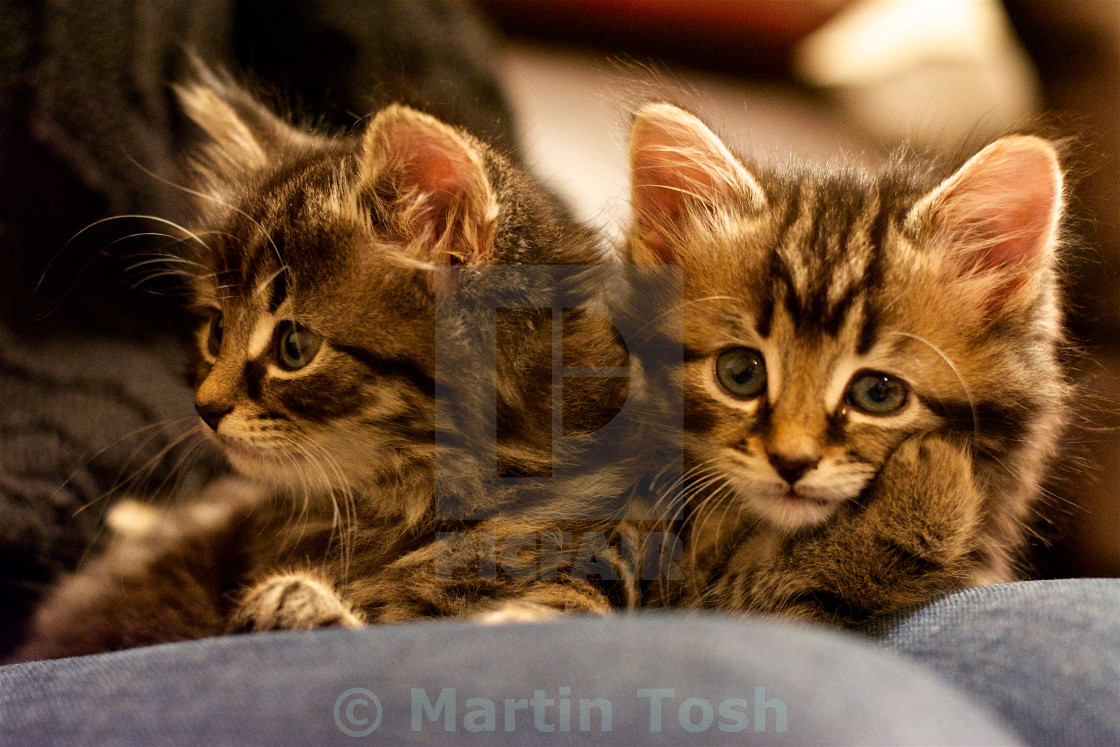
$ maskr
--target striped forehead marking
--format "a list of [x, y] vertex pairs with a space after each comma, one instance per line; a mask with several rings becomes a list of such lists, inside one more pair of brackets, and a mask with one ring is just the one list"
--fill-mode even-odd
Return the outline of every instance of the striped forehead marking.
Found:
[[866, 352], [874, 332], [874, 321], [867, 303], [881, 279], [882, 244], [887, 238], [890, 205], [879, 190], [869, 193], [850, 191], [832, 193], [812, 183], [798, 183], [790, 195], [784, 215], [783, 224], [770, 260], [770, 286], [762, 301], [760, 332], [768, 335], [775, 306], [783, 308], [801, 333], [813, 327], [833, 336], [838, 335], [853, 314], [867, 325], [860, 341], [860, 353]]
[[257, 359], [265, 353], [271, 344], [276, 323], [276, 318], [274, 314], [270, 313], [261, 315], [255, 322], [250, 338], [248, 349], [248, 356], [250, 360]]

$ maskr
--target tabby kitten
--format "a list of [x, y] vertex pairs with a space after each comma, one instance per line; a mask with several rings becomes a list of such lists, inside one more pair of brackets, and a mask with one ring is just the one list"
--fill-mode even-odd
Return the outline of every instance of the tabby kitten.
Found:
[[[563, 610], [607, 611], [613, 603], [599, 587], [569, 574], [486, 574], [483, 548], [462, 538], [484, 537], [517, 555], [503, 559], [508, 567], [543, 549], [510, 537], [564, 535], [563, 552], [574, 549], [594, 492], [551, 487], [546, 479], [512, 487], [499, 476], [545, 474], [552, 459], [552, 306], [562, 297], [564, 358], [568, 365], [624, 367], [627, 354], [606, 318], [610, 311], [597, 295], [616, 291], [617, 276], [595, 274], [593, 266], [619, 264], [615, 250], [569, 220], [545, 190], [480, 141], [415, 110], [393, 105], [378, 113], [357, 137], [326, 136], [285, 124], [242, 89], [203, 70], [202, 81], [177, 91], [187, 112], [207, 137], [194, 165], [204, 214], [191, 235], [193, 303], [204, 319], [197, 338], [196, 407], [208, 433], [247, 481], [229, 480], [196, 504], [155, 517], [133, 505], [116, 514], [116, 524], [127, 527], [109, 553], [59, 592], [40, 614], [23, 658], [41, 658], [239, 631], [297, 629], [453, 615], [546, 617]], [[564, 433], [588, 434], [586, 450], [597, 449], [594, 431], [626, 395], [626, 379], [613, 377], [564, 388]], [[564, 273], [558, 282], [484, 271], [488, 265], [587, 265]], [[453, 477], [437, 494], [436, 467]]]
[[1009, 136], [992, 143], [939, 183], [902, 158], [878, 175], [850, 166], [776, 172], [747, 165], [692, 114], [667, 104], [652, 104], [636, 113], [630, 137], [634, 218], [627, 245], [636, 263], [682, 265], [684, 278], [683, 349], [685, 483], [660, 499], [682, 517], [689, 549], [681, 559], [690, 583], [657, 590], [652, 603], [762, 611], [848, 624], [923, 601], [953, 588], [1011, 580], [1062, 427], [1068, 387], [1056, 357], [1062, 337], [1056, 264], [1062, 212], [1062, 175], [1053, 145], [1033, 136]]

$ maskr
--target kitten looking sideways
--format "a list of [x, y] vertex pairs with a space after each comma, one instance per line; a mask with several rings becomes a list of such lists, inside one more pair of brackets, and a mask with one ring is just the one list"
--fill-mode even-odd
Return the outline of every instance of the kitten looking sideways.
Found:
[[[485, 575], [485, 559], [463, 549], [463, 538], [484, 537], [500, 544], [512, 535], [560, 534], [558, 522], [596, 514], [583, 501], [595, 490], [512, 489], [497, 476], [542, 474], [552, 462], [551, 396], [539, 393], [552, 382], [552, 310], [561, 294], [563, 357], [573, 365], [619, 367], [627, 362], [597, 295], [614, 292], [612, 275], [580, 274], [620, 262], [611, 246], [568, 219], [549, 194], [501, 155], [466, 133], [406, 107], [390, 106], [363, 124], [359, 136], [327, 136], [286, 124], [232, 82], [200, 69], [200, 80], [177, 90], [185, 110], [206, 136], [193, 166], [202, 214], [185, 242], [193, 306], [201, 316], [193, 378], [203, 427], [247, 481], [228, 480], [193, 505], [132, 521], [118, 511], [119, 542], [59, 589], [40, 612], [20, 659], [43, 658], [244, 631], [308, 628], [515, 610], [515, 616], [546, 616], [565, 609], [604, 611], [619, 603], [583, 578]], [[609, 378], [564, 388], [564, 432], [594, 439], [598, 424], [626, 395], [626, 379]], [[482, 268], [494, 266], [577, 266], [545, 284], [533, 273], [489, 275]], [[436, 466], [455, 476], [444, 496], [456, 509], [436, 511]], [[536, 546], [502, 546], [523, 559]], [[437, 437], [437, 399], [446, 405]]]
[[661, 589], [664, 604], [768, 611], [846, 624], [918, 603], [957, 587], [1012, 580], [1065, 418], [1069, 388], [1057, 357], [1063, 339], [1057, 270], [1063, 205], [1063, 180], [1054, 146], [1035, 136], [1009, 136], [993, 142], [942, 181], [930, 178], [928, 166], [903, 156], [877, 175], [852, 166], [775, 170], [756, 168], [738, 157], [696, 116], [668, 104], [651, 104], [637, 112], [630, 135], [633, 221], [626, 246], [635, 263], [683, 266], [685, 480], [677, 492], [660, 496], [668, 515], [683, 517], [688, 583]]

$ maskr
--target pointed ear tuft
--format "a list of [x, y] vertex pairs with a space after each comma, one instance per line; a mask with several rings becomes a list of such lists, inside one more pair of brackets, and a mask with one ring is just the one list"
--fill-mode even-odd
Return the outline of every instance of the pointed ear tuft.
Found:
[[254, 172], [263, 168], [284, 149], [316, 142], [316, 137], [296, 129], [273, 113], [228, 76], [214, 72], [196, 58], [192, 58], [192, 77], [190, 82], [172, 86], [185, 113], [202, 131], [202, 139], [193, 158], [200, 176], [211, 190], [221, 194]]
[[671, 263], [677, 261], [676, 247], [683, 231], [694, 217], [710, 214], [720, 205], [730, 201], [756, 211], [766, 205], [766, 198], [756, 180], [711, 130], [692, 114], [669, 104], [658, 103], [645, 106], [635, 115], [630, 134], [631, 195], [637, 240], [647, 247], [660, 262]]
[[475, 264], [483, 262], [490, 253], [498, 210], [498, 202], [483, 165], [478, 145], [453, 128], [430, 116], [404, 106], [391, 105], [377, 115], [366, 132], [363, 149], [362, 192], [394, 229], [419, 260], [436, 265]]
[[1056, 152], [1050, 143], [1034, 136], [1009, 136], [996, 141], [982, 150], [914, 207], [907, 219], [907, 225], [916, 230], [931, 232], [935, 247], [945, 258], [948, 271], [958, 277], [992, 276], [993, 282], [987, 304], [1001, 305], [1011, 300], [1020, 289], [1031, 287], [1031, 281], [1052, 264], [1057, 246], [1063, 205], [1062, 173]]
[[205, 147], [215, 156], [228, 163], [231, 168], [257, 168], [267, 163], [264, 150], [247, 125], [230, 105], [211, 87], [196, 82], [185, 86], [175, 86], [175, 91], [185, 112], [203, 131], [209, 140]]

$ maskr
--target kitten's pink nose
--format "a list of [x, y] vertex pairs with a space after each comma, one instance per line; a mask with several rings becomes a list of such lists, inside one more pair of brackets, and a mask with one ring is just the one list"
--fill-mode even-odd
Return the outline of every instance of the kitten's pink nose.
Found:
[[769, 461], [778, 473], [791, 487], [807, 473], [818, 465], [820, 460], [818, 457], [788, 457], [783, 455], [770, 453]]
[[201, 417], [212, 430], [217, 431], [219, 425], [223, 417], [230, 413], [233, 409], [232, 405], [220, 400], [210, 401], [202, 401], [196, 399], [195, 406], [196, 410]]

